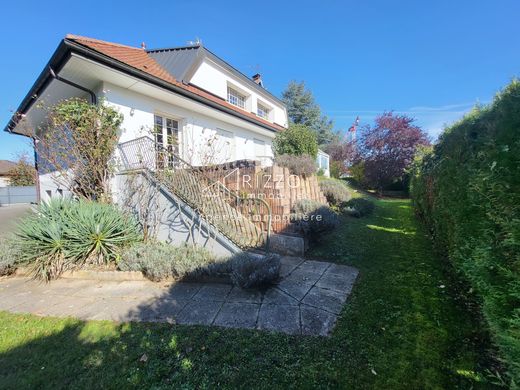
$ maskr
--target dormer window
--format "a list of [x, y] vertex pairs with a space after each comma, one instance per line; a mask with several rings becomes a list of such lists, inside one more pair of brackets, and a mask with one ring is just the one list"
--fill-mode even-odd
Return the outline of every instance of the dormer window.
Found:
[[257, 115], [262, 118], [268, 120], [269, 118], [270, 108], [267, 107], [259, 102], [257, 104]]
[[240, 108], [245, 109], [247, 97], [236, 90], [230, 87], [228, 87], [227, 92], [227, 97], [228, 95], [227, 101], [232, 104]]

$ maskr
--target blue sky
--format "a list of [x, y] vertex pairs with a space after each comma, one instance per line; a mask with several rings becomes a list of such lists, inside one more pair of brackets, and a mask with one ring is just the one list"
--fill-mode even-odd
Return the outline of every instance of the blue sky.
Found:
[[[199, 37], [208, 48], [248, 75], [260, 71], [263, 75], [265, 86], [278, 96], [290, 80], [304, 80], [315, 96], [323, 111], [334, 120], [337, 128], [348, 128], [356, 116], [360, 116], [362, 124], [371, 122], [376, 115], [387, 109], [417, 117], [417, 122], [435, 138], [445, 124], [459, 118], [477, 102], [488, 103], [497, 91], [520, 73], [520, 52], [518, 44], [520, 4], [517, 0], [401, 1], [397, 0], [345, 1], [265, 1], [260, 2], [174, 1], [153, 2], [133, 1], [73, 2], [69, 0], [49, 2], [39, 1], [4, 2], [2, 13], [4, 17], [0, 29], [4, 54], [0, 63], [1, 90], [0, 99], [0, 121], [3, 128], [65, 34], [72, 33], [137, 46], [144, 41], [148, 48], [177, 46]], [[29, 149], [28, 142], [21, 137], [2, 132], [0, 136], [0, 159], [12, 159], [20, 151]]]

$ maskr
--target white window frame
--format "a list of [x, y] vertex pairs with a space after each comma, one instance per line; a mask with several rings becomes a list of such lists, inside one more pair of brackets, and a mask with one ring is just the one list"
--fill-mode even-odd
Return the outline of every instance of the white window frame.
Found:
[[[154, 124], [153, 122], [154, 130], [153, 134], [155, 142], [161, 145], [157, 145], [165, 148], [172, 147], [172, 151], [178, 156], [180, 156], [181, 150], [180, 151], [181, 145], [181, 120], [172, 116], [158, 112], [154, 113]], [[172, 167], [174, 164], [174, 160], [172, 156], [171, 156], [168, 162], [168, 166]], [[174, 145], [170, 145], [170, 141], [172, 136], [176, 137], [176, 142]], [[168, 126], [168, 121], [173, 125], [172, 121], [176, 123], [176, 127], [174, 126]], [[161, 125], [161, 129], [160, 134], [157, 130], [157, 126]], [[161, 119], [160, 125], [157, 120], [157, 119]]]
[[231, 104], [240, 108], [244, 110], [246, 110], [246, 106], [248, 97], [237, 89], [232, 86], [228, 85], [227, 88], [227, 101]]
[[257, 116], [266, 120], [268, 120], [270, 119], [270, 115], [272, 108], [271, 108], [265, 104], [260, 101], [257, 101]]

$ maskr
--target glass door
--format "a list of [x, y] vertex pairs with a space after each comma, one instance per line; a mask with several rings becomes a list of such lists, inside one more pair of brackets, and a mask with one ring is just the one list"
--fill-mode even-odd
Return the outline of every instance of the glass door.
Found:
[[176, 120], [158, 115], [155, 115], [154, 122], [154, 134], [156, 149], [156, 160], [157, 168], [162, 169], [166, 167], [173, 168], [176, 160], [175, 156], [179, 156], [179, 122]]

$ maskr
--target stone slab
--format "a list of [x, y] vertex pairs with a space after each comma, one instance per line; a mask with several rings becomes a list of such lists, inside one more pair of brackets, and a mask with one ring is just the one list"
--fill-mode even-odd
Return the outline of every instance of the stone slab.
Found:
[[54, 305], [44, 310], [45, 315], [61, 317], [72, 317], [85, 318], [80, 315], [85, 312], [84, 308], [90, 305], [91, 307], [95, 302], [95, 298], [77, 297], [60, 297], [61, 299]]
[[356, 278], [358, 274], [358, 270], [356, 268], [349, 266], [337, 264], [332, 264], [327, 270], [325, 274], [331, 274], [339, 276]]
[[222, 305], [222, 302], [206, 301], [190, 301], [182, 310], [177, 316], [177, 323], [181, 324], [194, 325], [211, 325], [218, 313]]
[[228, 302], [223, 304], [218, 314], [213, 323], [214, 325], [226, 327], [254, 329], [256, 326], [260, 306], [259, 304], [243, 303], [230, 303]]
[[299, 281], [287, 279], [283, 279], [277, 286], [278, 289], [281, 290], [295, 299], [299, 301], [304, 298], [304, 297], [313, 286], [315, 282], [311, 281]]
[[202, 288], [203, 284], [197, 283], [186, 283], [180, 282], [182, 283], [176, 283], [171, 285], [167, 288], [163, 289], [163, 293], [159, 296], [165, 299], [191, 299], [194, 295], [198, 293], [201, 288]]
[[304, 261], [302, 258], [298, 257], [285, 256], [280, 259], [281, 266], [280, 269], [280, 277], [283, 278], [290, 274], [290, 273]]
[[311, 271], [317, 273], [322, 274], [329, 268], [331, 264], [330, 263], [311, 260], [307, 260], [301, 264], [301, 265], [297, 268], [301, 270], [310, 272]]
[[271, 331], [288, 333], [289, 334], [301, 334], [300, 319], [300, 310], [298, 306], [262, 304], [259, 314], [258, 319], [257, 329]]
[[333, 290], [320, 288], [321, 287], [314, 286], [303, 299], [302, 302], [307, 305], [312, 306], [337, 314], [341, 312], [343, 306], [346, 299], [346, 295], [341, 292]]
[[177, 316], [190, 301], [185, 299], [151, 299], [146, 302], [138, 306], [132, 314], [131, 312], [132, 317], [137, 321], [154, 322], [164, 322], [175, 323]]
[[272, 288], [265, 292], [263, 299], [263, 304], [271, 304], [286, 305], [297, 306], [299, 305], [299, 301], [282, 291], [277, 288]]
[[262, 295], [261, 291], [254, 289], [242, 289], [238, 287], [233, 287], [229, 294], [227, 296], [226, 301], [234, 303], [255, 303], [260, 304], [262, 301]]
[[301, 311], [301, 322], [302, 334], [307, 335], [316, 335], [325, 336], [329, 335], [333, 328], [336, 322], [337, 316], [331, 313], [317, 308], [304, 305], [301, 305], [300, 309]]
[[338, 291], [346, 295], [350, 294], [356, 278], [352, 275], [347, 277], [343, 276], [340, 276], [332, 274], [325, 274], [316, 284], [317, 287]]
[[207, 301], [220, 302], [225, 301], [232, 288], [230, 285], [224, 284], [206, 284], [193, 296], [193, 300], [200, 301]]

